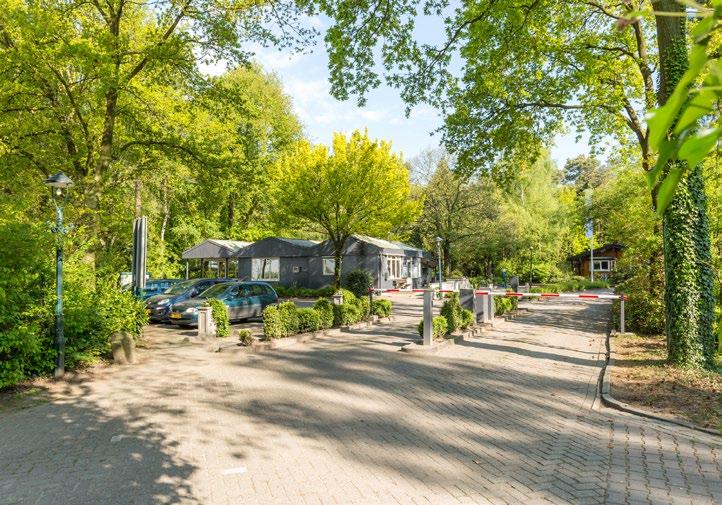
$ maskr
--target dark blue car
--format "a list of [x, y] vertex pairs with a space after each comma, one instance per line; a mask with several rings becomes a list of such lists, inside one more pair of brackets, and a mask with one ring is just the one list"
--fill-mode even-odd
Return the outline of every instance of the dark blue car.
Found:
[[169, 318], [170, 308], [172, 304], [181, 302], [190, 298], [196, 297], [211, 287], [220, 283], [226, 283], [231, 282], [229, 279], [218, 278], [214, 279], [197, 279], [187, 280], [174, 285], [169, 288], [163, 293], [149, 297], [146, 301], [146, 309], [151, 322], [167, 322]]
[[195, 326], [198, 322], [198, 308], [205, 305], [208, 298], [216, 298], [223, 302], [226, 306], [229, 318], [232, 322], [260, 316], [266, 306], [278, 303], [278, 297], [274, 289], [268, 284], [264, 282], [244, 282], [237, 281], [212, 287], [196, 297], [172, 304], [169, 316], [170, 321], [175, 324], [186, 326]]

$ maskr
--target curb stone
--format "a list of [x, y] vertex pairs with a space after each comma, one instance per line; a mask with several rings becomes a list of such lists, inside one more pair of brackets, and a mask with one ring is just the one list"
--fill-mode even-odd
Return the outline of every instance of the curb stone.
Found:
[[722, 434], [714, 430], [695, 425], [678, 419], [672, 416], [650, 412], [650, 411], [624, 403], [614, 398], [611, 393], [611, 373], [614, 366], [614, 351], [611, 337], [618, 334], [613, 330], [606, 333], [606, 358], [602, 373], [602, 379], [600, 385], [600, 393], [602, 405], [621, 411], [642, 417], [678, 426], [716, 436], [722, 438]]
[[434, 341], [434, 344], [430, 346], [426, 346], [413, 342], [400, 348], [400, 351], [411, 354], [420, 355], [432, 355], [437, 353], [443, 348], [458, 344], [472, 337], [482, 334], [486, 328], [491, 327], [490, 323], [485, 323], [486, 327], [478, 326], [473, 327], [459, 335], [456, 335], [450, 338], [446, 338], [441, 341]]

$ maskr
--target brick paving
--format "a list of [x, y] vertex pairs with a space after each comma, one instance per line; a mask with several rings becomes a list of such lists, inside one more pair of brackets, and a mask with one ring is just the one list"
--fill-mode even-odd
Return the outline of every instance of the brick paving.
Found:
[[603, 303], [554, 302], [530, 304], [528, 315], [500, 324], [482, 337], [443, 350], [434, 357], [409, 356], [397, 349], [412, 340], [421, 309], [418, 299], [395, 296], [397, 318], [394, 322], [258, 355], [230, 352], [210, 353], [205, 345], [180, 345], [181, 336], [161, 327], [150, 330], [151, 349], [140, 351], [140, 364], [130, 367], [98, 367], [70, 382], [47, 385], [48, 401], [0, 409], [0, 504], [303, 504], [666, 503], [703, 504], [722, 503], [722, 439], [601, 408], [596, 401], [596, 384], [603, 358], [603, 341], [609, 306]]

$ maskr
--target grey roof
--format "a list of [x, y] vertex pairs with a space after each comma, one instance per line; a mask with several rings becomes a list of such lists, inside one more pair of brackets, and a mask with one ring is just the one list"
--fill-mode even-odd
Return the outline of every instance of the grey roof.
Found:
[[398, 243], [386, 240], [368, 236], [355, 234], [353, 238], [364, 242], [369, 243], [381, 249], [388, 250], [404, 250], [405, 248]]
[[207, 239], [201, 243], [183, 252], [182, 259], [213, 259], [230, 257], [239, 250], [251, 244], [252, 242], [217, 239]]
[[235, 257], [302, 257], [313, 255], [315, 254], [313, 248], [317, 246], [318, 242], [310, 240], [285, 238], [279, 237], [267, 237], [234, 252]]

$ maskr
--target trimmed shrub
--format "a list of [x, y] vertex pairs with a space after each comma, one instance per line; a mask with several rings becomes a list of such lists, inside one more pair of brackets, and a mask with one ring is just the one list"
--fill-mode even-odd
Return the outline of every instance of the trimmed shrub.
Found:
[[370, 315], [371, 309], [370, 303], [368, 297], [361, 297], [356, 300], [355, 304], [359, 310], [360, 320], [366, 319]]
[[285, 329], [285, 336], [293, 335], [299, 332], [299, 326], [298, 309], [293, 301], [287, 301], [279, 304], [278, 309], [281, 316], [281, 319]]
[[447, 329], [448, 333], [452, 333], [461, 327], [462, 319], [462, 308], [459, 301], [459, 294], [455, 292], [449, 293], [447, 298], [443, 304], [440, 312], [441, 316], [445, 317], [447, 321]]
[[372, 314], [376, 315], [379, 317], [389, 317], [391, 313], [392, 309], [392, 301], [385, 299], [376, 299], [373, 301]]
[[514, 297], [498, 296], [494, 296], [494, 313], [496, 316], [500, 316], [510, 311], [515, 309], [516, 306], [518, 306], [518, 300]]
[[238, 333], [238, 338], [240, 343], [246, 346], [251, 346], [254, 340], [251, 330], [247, 329], [241, 329]]
[[347, 289], [343, 288], [338, 291], [342, 294], [343, 298], [342, 303], [345, 304], [349, 303], [352, 304], [356, 302], [358, 298], [353, 292]]
[[334, 325], [339, 326], [350, 326], [361, 320], [361, 312], [359, 306], [355, 303], [343, 303], [342, 305], [333, 305], [334, 315]]
[[[448, 326], [446, 318], [442, 316], [437, 316], [432, 319], [432, 338], [442, 338], [448, 334]], [[423, 319], [418, 323], [417, 329], [419, 336], [423, 337], [424, 322]]]
[[279, 285], [274, 287], [274, 289], [279, 297], [285, 298], [294, 297], [312, 298], [321, 297], [327, 297], [332, 295], [335, 291], [332, 286], [325, 286], [317, 289], [305, 288], [301, 288], [297, 286], [293, 286], [287, 287]]
[[269, 305], [264, 310], [262, 314], [263, 319], [264, 335], [266, 340], [270, 340], [287, 336], [286, 329], [281, 312], [277, 306]]
[[[640, 335], [663, 335], [665, 331], [665, 320], [664, 303], [662, 294], [655, 295], [650, 293], [646, 286], [638, 282], [638, 278], [633, 278], [617, 286], [616, 292], [625, 294], [629, 297], [625, 302], [625, 329]], [[620, 301], [614, 300], [612, 316], [616, 328], [619, 320]]]
[[320, 320], [320, 324], [322, 329], [327, 329], [332, 327], [334, 323], [334, 306], [331, 301], [325, 298], [318, 299], [313, 307], [319, 314]]
[[226, 307], [224, 303], [218, 299], [214, 298], [209, 298], [206, 303], [212, 308], [212, 317], [216, 327], [216, 336], [222, 338], [230, 335], [230, 323]]
[[469, 328], [474, 325], [474, 315], [472, 311], [467, 309], [461, 309], [461, 320], [460, 329], [465, 330]]
[[368, 295], [369, 290], [372, 286], [373, 282], [373, 278], [369, 272], [361, 269], [357, 269], [350, 272], [345, 275], [342, 280], [342, 286], [354, 293], [357, 297], [362, 298]]
[[317, 331], [321, 329], [321, 316], [319, 312], [312, 308], [301, 308], [296, 311], [298, 323], [298, 330], [300, 333]]

